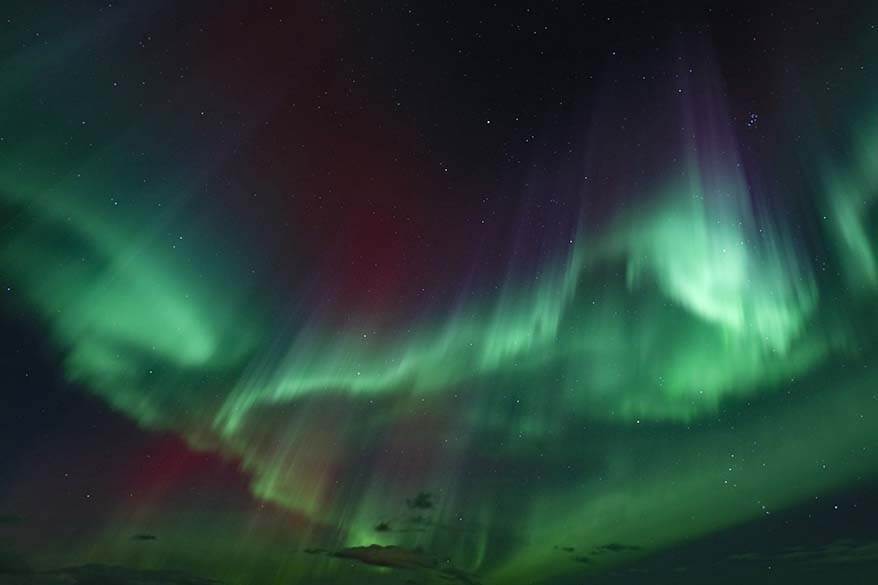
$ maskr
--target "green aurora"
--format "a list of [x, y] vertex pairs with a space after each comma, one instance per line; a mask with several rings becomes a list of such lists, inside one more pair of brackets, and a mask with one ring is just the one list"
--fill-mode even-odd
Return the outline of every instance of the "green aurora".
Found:
[[[161, 208], [161, 200], [196, 200], [197, 179], [190, 175], [145, 182], [115, 154], [129, 146], [126, 136], [84, 157], [51, 151], [58, 138], [49, 130], [6, 152], [0, 163], [0, 194], [5, 217], [0, 242], [0, 264], [15, 294], [14, 306], [41, 325], [60, 354], [66, 378], [146, 429], [179, 435], [191, 446], [240, 463], [253, 496], [303, 519], [287, 536], [292, 548], [338, 550], [375, 545], [428, 551], [484, 583], [521, 583], [596, 571], [796, 505], [853, 482], [875, 477], [876, 455], [859, 447], [878, 441], [876, 379], [866, 358], [875, 351], [878, 289], [878, 114], [870, 105], [851, 111], [843, 157], [804, 151], [814, 176], [809, 238], [820, 242], [822, 263], [800, 227], [756, 205], [725, 114], [714, 113], [710, 132], [684, 120], [678, 163], [638, 196], [639, 206], [600, 223], [583, 217], [569, 245], [552, 250], [532, 274], [512, 276], [449, 310], [429, 312], [403, 325], [377, 325], [365, 314], [333, 319], [305, 299], [294, 308], [261, 291], [266, 286], [211, 214]], [[191, 519], [135, 562], [147, 568], [168, 558], [244, 584], [259, 559], [272, 565], [270, 575], [304, 576], [302, 564], [284, 561], [288, 545], [276, 539], [228, 549], [210, 538], [189, 546], [187, 531], [210, 532]], [[130, 560], [119, 537], [131, 519], [122, 513], [75, 552], [95, 561]], [[619, 552], [596, 557], [587, 565], [559, 561], [558, 547], [593, 550], [619, 542]], [[339, 560], [314, 555], [320, 574], [343, 580]], [[22, 74], [7, 84], [7, 105], [32, 82]], [[119, 205], [105, 195], [123, 189], [138, 203]], [[150, 521], [172, 532], [173, 519], [158, 514]], [[433, 497], [422, 505], [405, 501], [421, 491]], [[760, 409], [761, 417], [740, 414], [744, 404]], [[411, 459], [398, 454], [412, 440]], [[517, 469], [514, 480], [496, 469]]]

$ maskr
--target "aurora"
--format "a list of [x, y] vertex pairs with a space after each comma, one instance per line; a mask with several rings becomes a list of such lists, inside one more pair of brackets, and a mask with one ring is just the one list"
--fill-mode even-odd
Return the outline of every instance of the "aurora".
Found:
[[[105, 448], [120, 460], [75, 498], [91, 503], [99, 492], [110, 502], [90, 517], [53, 505], [40, 511], [34, 499], [51, 500], [69, 451], [97, 470], [104, 460], [70, 429], [44, 465], [26, 457], [0, 491], [13, 546], [0, 546], [0, 568], [25, 583], [196, 579], [191, 574], [225, 583], [517, 583], [632, 582], [651, 571], [657, 582], [703, 582], [698, 563], [665, 560], [735, 534], [816, 514], [811, 507], [869, 492], [878, 469], [874, 366], [878, 276], [875, 217], [878, 196], [878, 114], [869, 62], [849, 73], [847, 90], [778, 109], [769, 144], [750, 135], [763, 114], [741, 124], [733, 75], [701, 38], [672, 36], [648, 59], [634, 50], [623, 67], [655, 72], [588, 86], [590, 124], [553, 128], [531, 171], [485, 184], [505, 166], [466, 171], [466, 155], [443, 153], [445, 136], [413, 139], [402, 123], [410, 115], [350, 105], [353, 93], [324, 78], [319, 36], [335, 30], [318, 7], [305, 8], [294, 25], [305, 31], [292, 63], [270, 60], [258, 73], [227, 54], [228, 72], [202, 57], [201, 25], [186, 8], [175, 25], [169, 7], [121, 6], [91, 14], [83, 7], [21, 15], [11, 36], [21, 46], [3, 59], [0, 258], [8, 323], [35, 334], [46, 346], [27, 350], [58, 373], [55, 381], [102, 424], [121, 426], [133, 435]], [[758, 562], [798, 576], [843, 564], [855, 576], [874, 571], [876, 534], [833, 534], [807, 540], [780, 530], [759, 552], [722, 549], [723, 560], [750, 577]], [[269, 22], [229, 7], [202, 33], [252, 56], [278, 55]], [[866, 30], [819, 61], [824, 71], [875, 53], [875, 33]], [[229, 29], [251, 17], [266, 37], [245, 41]], [[24, 396], [11, 360], [4, 394]], [[554, 146], [567, 131], [580, 141], [570, 157]], [[478, 126], [493, 131], [510, 115], [504, 110]], [[345, 40], [351, 54], [377, 40]], [[50, 41], [27, 41], [37, 27]], [[362, 127], [380, 137], [357, 138]]]

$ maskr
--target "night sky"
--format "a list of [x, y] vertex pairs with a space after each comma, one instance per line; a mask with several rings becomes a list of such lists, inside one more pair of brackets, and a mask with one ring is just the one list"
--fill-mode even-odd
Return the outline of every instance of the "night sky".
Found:
[[385, 2], [89, 2], [5, 2], [0, 10], [0, 585], [434, 585], [870, 583], [878, 577], [878, 6], [872, 2]]

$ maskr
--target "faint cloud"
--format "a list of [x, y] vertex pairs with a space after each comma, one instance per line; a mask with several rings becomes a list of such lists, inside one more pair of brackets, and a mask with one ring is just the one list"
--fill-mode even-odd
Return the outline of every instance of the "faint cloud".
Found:
[[642, 550], [642, 547], [635, 545], [616, 543], [609, 543], [598, 546], [593, 549], [593, 554], [600, 554], [606, 552], [612, 553], [633, 552]]
[[426, 510], [433, 509], [434, 505], [432, 494], [425, 492], [419, 492], [414, 498], [406, 500], [406, 504], [410, 509], [421, 510]]
[[747, 562], [779, 561], [793, 563], [816, 564], [841, 564], [878, 562], [878, 541], [861, 542], [845, 539], [809, 548], [799, 547], [789, 547], [777, 552], [769, 552], [765, 553], [749, 552], [733, 554], [727, 558], [732, 561]]
[[426, 555], [419, 549], [412, 549], [396, 546], [384, 546], [374, 544], [364, 547], [353, 547], [342, 549], [332, 555], [339, 558], [353, 559], [367, 564], [386, 567], [411, 569], [426, 568], [434, 568], [438, 564], [435, 560]]

